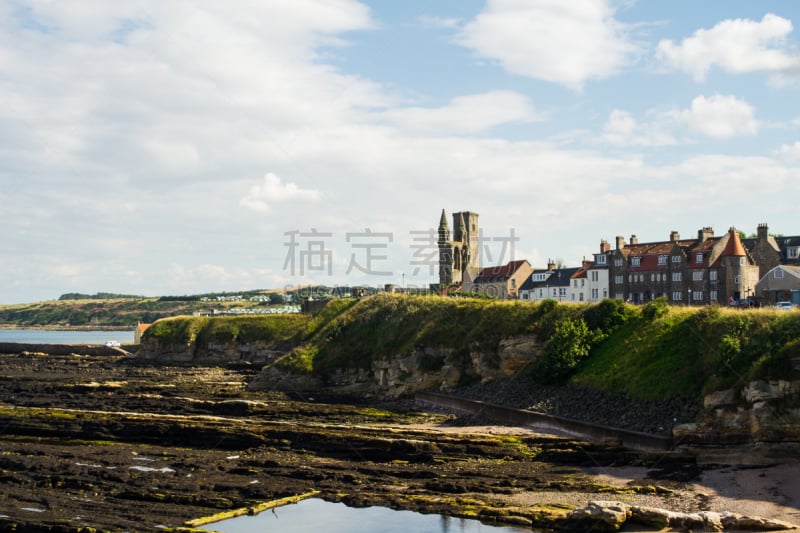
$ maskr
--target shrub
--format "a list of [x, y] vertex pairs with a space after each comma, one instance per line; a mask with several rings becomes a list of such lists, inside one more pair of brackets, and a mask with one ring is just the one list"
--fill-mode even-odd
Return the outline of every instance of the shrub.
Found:
[[539, 363], [535, 365], [534, 378], [541, 382], [560, 384], [566, 381], [572, 374], [580, 362], [589, 356], [592, 342], [592, 337], [586, 323], [583, 319], [564, 318], [556, 323], [554, 332], [545, 345], [543, 357]]

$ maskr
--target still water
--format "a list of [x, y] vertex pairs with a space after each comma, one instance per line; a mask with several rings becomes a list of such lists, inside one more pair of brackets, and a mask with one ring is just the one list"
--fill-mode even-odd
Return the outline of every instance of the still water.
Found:
[[511, 526], [490, 526], [474, 520], [447, 517], [439, 515], [426, 515], [409, 511], [398, 511], [382, 507], [350, 508], [341, 503], [333, 503], [318, 499], [308, 499], [295, 504], [282, 507], [253, 516], [242, 516], [203, 526], [209, 530], [225, 533], [253, 533], [257, 532], [302, 533], [485, 533], [531, 533], [531, 529]]
[[6, 342], [40, 344], [103, 344], [108, 341], [118, 341], [123, 344], [133, 344], [134, 336], [134, 331], [76, 331], [33, 329], [0, 329], [0, 342]]

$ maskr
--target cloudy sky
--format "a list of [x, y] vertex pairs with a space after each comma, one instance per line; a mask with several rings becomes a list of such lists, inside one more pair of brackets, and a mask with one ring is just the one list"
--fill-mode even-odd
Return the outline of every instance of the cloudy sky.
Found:
[[54, 299], [64, 292], [113, 292], [153, 295], [230, 291], [312, 283], [424, 285], [437, 279], [429, 236], [442, 211], [478, 211], [484, 239], [484, 265], [510, 259], [512, 234], [514, 256], [542, 267], [552, 257], [572, 266], [598, 249], [600, 240], [637, 234], [641, 241], [666, 240], [672, 229], [686, 237], [709, 225], [720, 235], [732, 225], [750, 234], [764, 221], [775, 234], [800, 235], [800, 28], [800, 5], [796, 1], [474, 0], [417, 1], [284, 0], [148, 0], [106, 1], [0, 0], [0, 304]]

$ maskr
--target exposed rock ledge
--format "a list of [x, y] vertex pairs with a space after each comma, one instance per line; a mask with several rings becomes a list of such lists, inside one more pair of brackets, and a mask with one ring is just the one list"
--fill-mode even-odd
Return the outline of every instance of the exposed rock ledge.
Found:
[[675, 512], [663, 509], [628, 505], [618, 501], [590, 501], [586, 507], [572, 511], [566, 518], [567, 530], [618, 531], [624, 524], [631, 523], [659, 529], [669, 528], [677, 530], [700, 531], [746, 530], [753, 531], [781, 531], [799, 529], [794, 525], [783, 521], [742, 515], [729, 512], [720, 513], [707, 511], [692, 513]]

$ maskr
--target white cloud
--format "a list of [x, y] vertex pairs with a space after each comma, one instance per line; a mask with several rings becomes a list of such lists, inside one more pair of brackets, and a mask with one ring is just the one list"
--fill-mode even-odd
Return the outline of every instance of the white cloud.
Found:
[[659, 146], [674, 145], [680, 142], [695, 142], [685, 134], [697, 134], [714, 139], [722, 140], [745, 135], [752, 136], [758, 133], [761, 125], [755, 117], [755, 108], [747, 102], [732, 96], [716, 94], [710, 97], [700, 95], [693, 99], [689, 108], [666, 111], [652, 110], [647, 111], [644, 120], [638, 120], [629, 112], [617, 109], [612, 111], [603, 128], [603, 140], [610, 144], [618, 146]]
[[654, 111], [649, 111], [646, 116], [646, 120], [640, 122], [629, 112], [623, 110], [613, 109], [603, 128], [603, 139], [610, 144], [617, 146], [662, 146], [678, 144], [673, 134], [674, 126], [674, 121], [670, 119], [665, 120], [664, 115]]
[[300, 188], [294, 182], [284, 183], [279, 177], [272, 173], [267, 173], [262, 183], [252, 186], [244, 197], [240, 201], [240, 205], [258, 212], [268, 212], [275, 205], [292, 202], [317, 202], [322, 194], [317, 190]]
[[485, 8], [476, 18], [464, 26], [457, 39], [459, 43], [474, 50], [479, 56], [496, 61], [506, 70], [515, 74], [561, 84], [578, 91], [587, 80], [608, 78], [618, 73], [635, 60], [639, 50], [628, 36], [626, 26], [614, 18], [615, 11], [606, 0], [578, 0], [567, 2], [560, 0], [541, 0], [533, 3], [528, 0], [488, 0]]
[[772, 14], [766, 14], [760, 22], [744, 19], [724, 20], [710, 29], [701, 29], [678, 44], [668, 38], [658, 43], [657, 58], [671, 68], [691, 73], [697, 81], [703, 80], [711, 67], [715, 65], [725, 71], [733, 73], [741, 73], [761, 71], [776, 73], [796, 72], [800, 67], [800, 56], [789, 51], [786, 37], [793, 31], [792, 21]]
[[532, 122], [541, 120], [526, 96], [512, 91], [493, 91], [488, 93], [460, 96], [452, 99], [447, 106], [439, 108], [431, 108], [413, 107], [392, 109], [383, 115], [388, 121], [406, 132], [425, 133], [437, 135], [450, 134], [473, 134], [482, 132], [502, 124], [518, 122]]
[[754, 135], [758, 133], [759, 123], [755, 118], [755, 110], [750, 104], [733, 96], [728, 96], [716, 94], [708, 98], [702, 95], [693, 99], [690, 109], [674, 112], [676, 120], [685, 124], [690, 130], [715, 139], [726, 139], [742, 135]]
[[789, 161], [796, 162], [800, 161], [800, 141], [793, 144], [783, 144], [777, 152], [779, 155]]
[[418, 18], [419, 21], [422, 26], [428, 28], [439, 28], [452, 29], [456, 28], [461, 24], [462, 20], [458, 18], [452, 18], [429, 16], [425, 15]]

